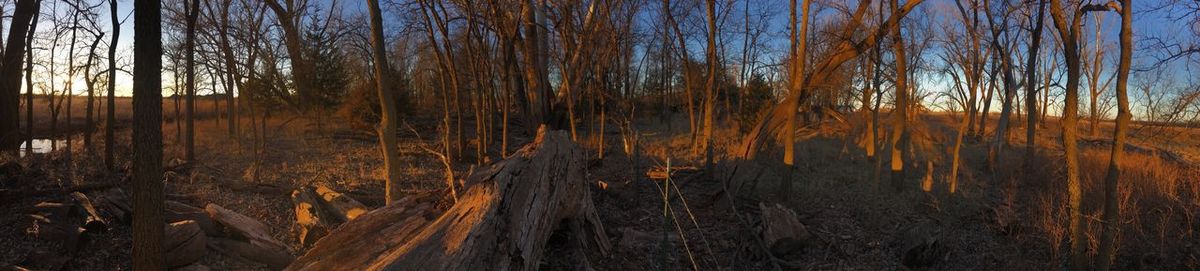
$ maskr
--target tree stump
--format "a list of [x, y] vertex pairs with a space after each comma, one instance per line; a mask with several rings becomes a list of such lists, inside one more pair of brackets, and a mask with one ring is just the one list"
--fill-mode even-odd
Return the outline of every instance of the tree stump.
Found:
[[584, 174], [586, 156], [581, 147], [571, 142], [565, 132], [540, 129], [534, 142], [524, 147], [508, 158], [484, 168], [467, 178], [465, 188], [455, 204], [439, 216], [428, 198], [411, 196], [391, 205], [367, 213], [340, 227], [328, 236], [317, 242], [313, 249], [289, 266], [289, 270], [487, 270], [537, 269], [542, 261], [544, 247], [551, 234], [566, 222], [583, 248], [605, 255], [609, 248], [608, 240], [595, 210]]
[[805, 247], [807, 242], [811, 239], [811, 235], [803, 224], [799, 220], [795, 212], [779, 204], [770, 204], [760, 203], [759, 206], [761, 211], [763, 230], [763, 239], [772, 251], [772, 254], [780, 257], [795, 254]]

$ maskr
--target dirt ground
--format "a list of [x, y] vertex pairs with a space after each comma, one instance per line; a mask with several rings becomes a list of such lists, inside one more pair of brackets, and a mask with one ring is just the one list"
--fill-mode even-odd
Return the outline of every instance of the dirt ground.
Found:
[[[1062, 238], [1054, 238], [1053, 211], [1046, 205], [1048, 192], [1060, 187], [1054, 137], [1039, 138], [1051, 147], [1036, 156], [1044, 179], [1018, 178], [1009, 170], [986, 171], [986, 144], [974, 142], [965, 143], [958, 191], [949, 194], [943, 179], [948, 173], [946, 151], [953, 143], [953, 119], [936, 115], [925, 117], [928, 127], [916, 127], [929, 150], [915, 157], [935, 163], [930, 175], [935, 184], [929, 192], [919, 189], [928, 167], [923, 163], [912, 163], [900, 192], [891, 187], [885, 161], [868, 160], [853, 142], [845, 140], [849, 127], [801, 132], [796, 167], [793, 171], [772, 159], [780, 154], [768, 150], [760, 161], [734, 161], [729, 154], [741, 140], [733, 128], [717, 132], [718, 161], [712, 176], [696, 170], [704, 166], [690, 148], [685, 122], [674, 123], [670, 132], [653, 117], [637, 124], [643, 134], [641, 155], [632, 158], [621, 150], [621, 134], [611, 125], [605, 136], [608, 146], [601, 160], [592, 137], [581, 140], [591, 155], [587, 181], [598, 184], [593, 197], [614, 247], [611, 254], [593, 263], [597, 270], [772, 270], [772, 262], [756, 244], [760, 229], [759, 205], [781, 204], [795, 211], [811, 236], [799, 252], [776, 257], [784, 270], [1046, 270], [1062, 268], [1067, 249]], [[198, 162], [166, 174], [167, 198], [201, 207], [211, 202], [269, 224], [273, 237], [288, 245], [293, 256], [306, 252], [298, 243], [290, 188], [320, 183], [348, 194], [372, 208], [382, 207], [383, 169], [374, 134], [330, 121], [319, 126], [302, 118], [277, 118], [270, 120], [261, 153], [253, 152], [250, 135], [238, 141], [226, 136], [225, 125], [209, 120], [199, 122]], [[1200, 229], [1200, 198], [1185, 189], [1177, 206], [1192, 206], [1168, 222], [1180, 226], [1155, 240], [1135, 240], [1144, 236], [1130, 231], [1116, 261], [1118, 269], [1183, 270], [1200, 268], [1200, 237], [1189, 228]], [[63, 150], [29, 159], [8, 158], [30, 169], [0, 182], [0, 188], [9, 191], [53, 191], [79, 184], [115, 183], [130, 191], [122, 173], [108, 174], [99, 159], [75, 140], [73, 160], [67, 163]], [[27, 215], [20, 211], [39, 202], [63, 200], [64, 192], [47, 194], [0, 198], [0, 208], [11, 211], [0, 216], [0, 267], [23, 264], [39, 251], [63, 255], [63, 245], [31, 237]], [[401, 128], [401, 162], [405, 191], [415, 193], [441, 189], [445, 184], [441, 162], [419, 146], [438, 147], [434, 132], [418, 135]], [[108, 232], [92, 236], [66, 263], [70, 270], [128, 270], [130, 263], [131, 236], [129, 224], [114, 223]], [[544, 270], [575, 269], [569, 238], [556, 235], [550, 242]], [[265, 266], [210, 252], [199, 262], [216, 270], [265, 270]], [[172, 122], [164, 125], [167, 165], [177, 165], [182, 154]], [[928, 244], [935, 259], [927, 264], [906, 265], [903, 260], [914, 244]], [[1020, 168], [1022, 139], [1017, 141], [997, 167], [1003, 169]], [[1181, 187], [1198, 187], [1195, 160], [1184, 160]], [[671, 168], [681, 173], [670, 182], [646, 177], [646, 172], [665, 168], [669, 157]], [[473, 170], [473, 157], [466, 157], [455, 165], [455, 176], [463, 177]], [[437, 131], [434, 119], [409, 119], [417, 131]], [[261, 184], [278, 190], [238, 190], [229, 183]], [[128, 158], [128, 130], [122, 130], [119, 157]], [[777, 196], [782, 179], [793, 181], [792, 194]], [[530, 138], [516, 135], [509, 145], [518, 146]], [[727, 194], [726, 183], [746, 183]], [[1052, 124], [1044, 133], [1058, 134]], [[1013, 138], [1024, 136], [1023, 130], [1016, 130]], [[193, 175], [212, 176], [216, 181], [200, 178]], [[120, 168], [128, 169], [128, 162], [122, 159]], [[1176, 148], [1190, 148], [1186, 140]]]

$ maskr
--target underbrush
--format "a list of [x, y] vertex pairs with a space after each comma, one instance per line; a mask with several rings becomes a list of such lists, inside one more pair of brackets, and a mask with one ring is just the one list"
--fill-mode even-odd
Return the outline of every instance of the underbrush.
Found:
[[[1117, 257], [1115, 266], [1126, 268], [1163, 267], [1172, 268], [1200, 268], [1200, 255], [1188, 250], [1196, 245], [1200, 211], [1200, 169], [1164, 159], [1153, 153], [1126, 152], [1119, 166], [1121, 170], [1118, 183], [1119, 229], [1117, 236]], [[1029, 226], [1046, 241], [1053, 259], [1062, 259], [1069, 255], [1069, 211], [1065, 172], [1066, 168], [1059, 153], [1038, 155], [1026, 173], [1023, 191], [1029, 191], [1027, 208], [1025, 215]], [[1095, 258], [1103, 228], [1104, 178], [1108, 170], [1110, 150], [1106, 148], [1083, 148], [1080, 152], [1080, 180], [1083, 187], [1082, 210], [1089, 255]]]

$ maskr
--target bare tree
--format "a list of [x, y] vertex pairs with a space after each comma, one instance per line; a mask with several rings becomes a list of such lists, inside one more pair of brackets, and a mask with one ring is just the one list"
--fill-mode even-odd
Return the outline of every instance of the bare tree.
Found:
[[891, 28], [891, 34], [895, 59], [896, 78], [895, 83], [895, 108], [893, 113], [893, 128], [891, 142], [891, 182], [894, 189], [899, 190], [903, 188], [904, 172], [904, 147], [907, 143], [908, 131], [905, 124], [908, 120], [908, 113], [909, 109], [907, 77], [908, 73], [906, 65], [905, 44], [900, 29], [900, 22], [897, 14], [902, 13], [896, 0], [889, 0], [889, 4], [892, 14], [889, 18], [891, 24], [895, 26]]
[[106, 167], [111, 170], [115, 169], [114, 157], [115, 147], [114, 139], [115, 113], [115, 96], [116, 70], [116, 48], [119, 38], [121, 22], [117, 20], [117, 0], [109, 0], [110, 22], [112, 25], [112, 37], [108, 49], [108, 66], [107, 74], [108, 78], [107, 85], [107, 99], [105, 129], [105, 149], [104, 160]]
[[396, 111], [395, 99], [393, 97], [391, 83], [386, 72], [389, 67], [385, 49], [386, 45], [383, 35], [382, 15], [379, 6], [378, 0], [368, 0], [371, 25], [371, 38], [375, 77], [376, 85], [382, 111], [380, 123], [377, 129], [387, 174], [386, 187], [386, 203], [390, 204], [400, 197], [399, 183], [400, 179], [398, 150], [396, 144], [396, 137], [395, 130], [397, 126], [395, 117]]
[[[804, 91], [805, 83], [805, 64], [807, 48], [808, 27], [810, 0], [803, 0], [801, 19], [798, 32], [796, 26], [796, 0], [791, 1], [790, 23], [793, 27], [791, 33], [791, 61], [789, 78], [789, 93], [799, 93]], [[788, 167], [788, 175], [781, 184], [780, 197], [784, 198], [790, 194], [792, 182], [790, 177], [795, 168], [795, 135], [796, 131], [795, 124], [799, 100], [794, 99], [786, 101], [785, 107], [789, 107], [785, 116], [786, 120], [783, 130], [784, 162]]]
[[[33, 132], [34, 118], [33, 120], [34, 85], [32, 77], [33, 71], [33, 52], [34, 46], [33, 46], [37, 23], [39, 20], [41, 12], [34, 12], [30, 24], [25, 43], [26, 50], [25, 76], [26, 84], [26, 129], [25, 154], [32, 154], [33, 150], [32, 147], [34, 133]], [[35, 0], [39, 3], [37, 4], [40, 8], [40, 0]], [[0, 95], [4, 95], [2, 92]]]
[[[1077, 128], [1078, 122], [1078, 93], [1081, 75], [1080, 40], [1082, 18], [1087, 11], [1104, 10], [1103, 6], [1089, 5], [1081, 5], [1069, 13], [1060, 0], [1050, 0], [1050, 13], [1060, 36], [1060, 42], [1066, 64], [1067, 82], [1065, 88], [1064, 108], [1062, 115], [1062, 144], [1065, 152], [1069, 216], [1069, 224], [1068, 228], [1071, 245], [1071, 253], [1070, 266], [1073, 270], [1087, 270], [1086, 250], [1087, 242], [1083, 226], [1082, 203], [1082, 185], [1079, 179], [1079, 157]], [[1067, 19], [1068, 14], [1073, 17]]]
[[195, 74], [195, 58], [196, 22], [199, 15], [199, 0], [186, 1], [186, 35], [185, 39], [186, 69], [186, 124], [185, 151], [185, 161], [195, 161], [195, 128], [194, 124], [195, 114], [195, 95], [196, 91]]
[[1127, 0], [1122, 0], [1120, 4], [1109, 2], [1108, 8], [1117, 10], [1121, 16], [1120, 45], [1120, 53], [1117, 74], [1117, 83], [1115, 89], [1118, 102], [1118, 113], [1115, 126], [1109, 164], [1105, 179], [1105, 198], [1103, 218], [1103, 231], [1101, 237], [1099, 252], [1097, 258], [1096, 268], [1103, 271], [1109, 269], [1116, 250], [1116, 235], [1119, 215], [1118, 196], [1118, 183], [1122, 169], [1120, 164], [1122, 159], [1127, 138], [1127, 131], [1132, 115], [1129, 110], [1129, 104], [1127, 92], [1128, 79], [1130, 69], [1133, 43], [1131, 38], [1133, 30], [1131, 25], [1132, 17], [1133, 1]]
[[1036, 123], [1038, 115], [1037, 98], [1037, 78], [1036, 74], [1038, 63], [1040, 46], [1044, 24], [1045, 2], [1039, 3], [1033, 28], [1031, 32], [1031, 40], [1025, 73], [1025, 83], [1026, 91], [1025, 102], [1027, 114], [1025, 168], [1029, 171], [1036, 149], [1036, 135], [1037, 127]]
[[132, 199], [134, 211], [133, 218], [133, 267], [140, 270], [165, 270], [163, 207], [164, 196], [162, 178], [162, 141], [161, 122], [162, 118], [161, 69], [162, 44], [161, 39], [161, 1], [135, 0], [134, 79], [133, 92], [134, 96], [133, 159], [133, 178], [134, 191]]
[[[712, 140], [716, 99], [715, 93], [717, 73], [719, 72], [718, 63], [716, 38], [718, 31], [716, 24], [715, 5], [715, 0], [708, 0], [706, 6], [708, 33], [707, 41], [708, 45], [706, 50], [708, 66], [708, 76], [706, 86], [704, 113], [704, 128], [699, 150], [702, 149], [706, 152], [705, 168], [710, 175], [712, 172], [713, 157]], [[806, 0], [805, 3], [805, 20], [807, 20], [807, 7], [809, 2]], [[806, 28], [806, 21], [805, 26], [801, 26]]]
[[20, 78], [24, 66], [21, 62], [25, 58], [27, 35], [33, 23], [33, 18], [40, 8], [40, 0], [16, 0], [14, 6], [12, 17], [6, 40], [0, 60], [0, 108], [4, 108], [0, 112], [0, 151], [7, 152], [16, 152], [20, 139], [18, 128]]

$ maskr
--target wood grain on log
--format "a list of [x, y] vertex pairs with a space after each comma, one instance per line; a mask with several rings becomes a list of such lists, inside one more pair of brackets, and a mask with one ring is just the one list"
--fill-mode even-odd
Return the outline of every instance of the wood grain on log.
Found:
[[221, 236], [222, 234], [217, 228], [214, 223], [205, 210], [183, 203], [177, 201], [165, 200], [164, 217], [167, 223], [171, 223], [190, 220], [195, 222], [200, 229], [207, 235], [212, 236]]
[[336, 218], [342, 222], [350, 221], [367, 212], [366, 206], [352, 198], [322, 185], [315, 186], [315, 192], [327, 207], [331, 207], [326, 210], [331, 212]]
[[536, 269], [542, 263], [543, 249], [551, 234], [567, 222], [583, 248], [607, 255], [610, 244], [594, 207], [584, 172], [586, 154], [562, 131], [547, 132], [539, 130], [537, 139], [508, 158], [484, 168], [467, 178], [464, 191], [453, 206], [439, 216], [428, 210], [428, 204], [412, 199], [372, 211], [344, 225], [317, 243], [313, 249], [293, 263], [290, 270], [491, 270]]
[[281, 269], [285, 267], [291, 262], [292, 258], [288, 252], [287, 246], [271, 237], [266, 225], [258, 221], [227, 209], [215, 204], [210, 203], [204, 208], [216, 224], [222, 226], [231, 239], [216, 238], [210, 242], [213, 247], [227, 254], [240, 257], [247, 260], [266, 264], [273, 269]]
[[81, 192], [72, 192], [70, 195], [74, 202], [78, 211], [82, 218], [83, 226], [87, 231], [92, 232], [101, 233], [107, 231], [108, 227], [107, 222], [99, 214], [89, 198]]
[[194, 263], [203, 257], [207, 252], [206, 248], [207, 238], [196, 221], [188, 220], [166, 224], [164, 234], [164, 247], [166, 250], [166, 258], [167, 266], [171, 268], [185, 266]]
[[334, 226], [333, 222], [326, 215], [328, 212], [323, 211], [322, 204], [312, 190], [307, 187], [302, 187], [293, 191], [291, 198], [294, 205], [294, 209], [296, 217], [298, 239], [302, 247], [308, 247], [327, 234]]

